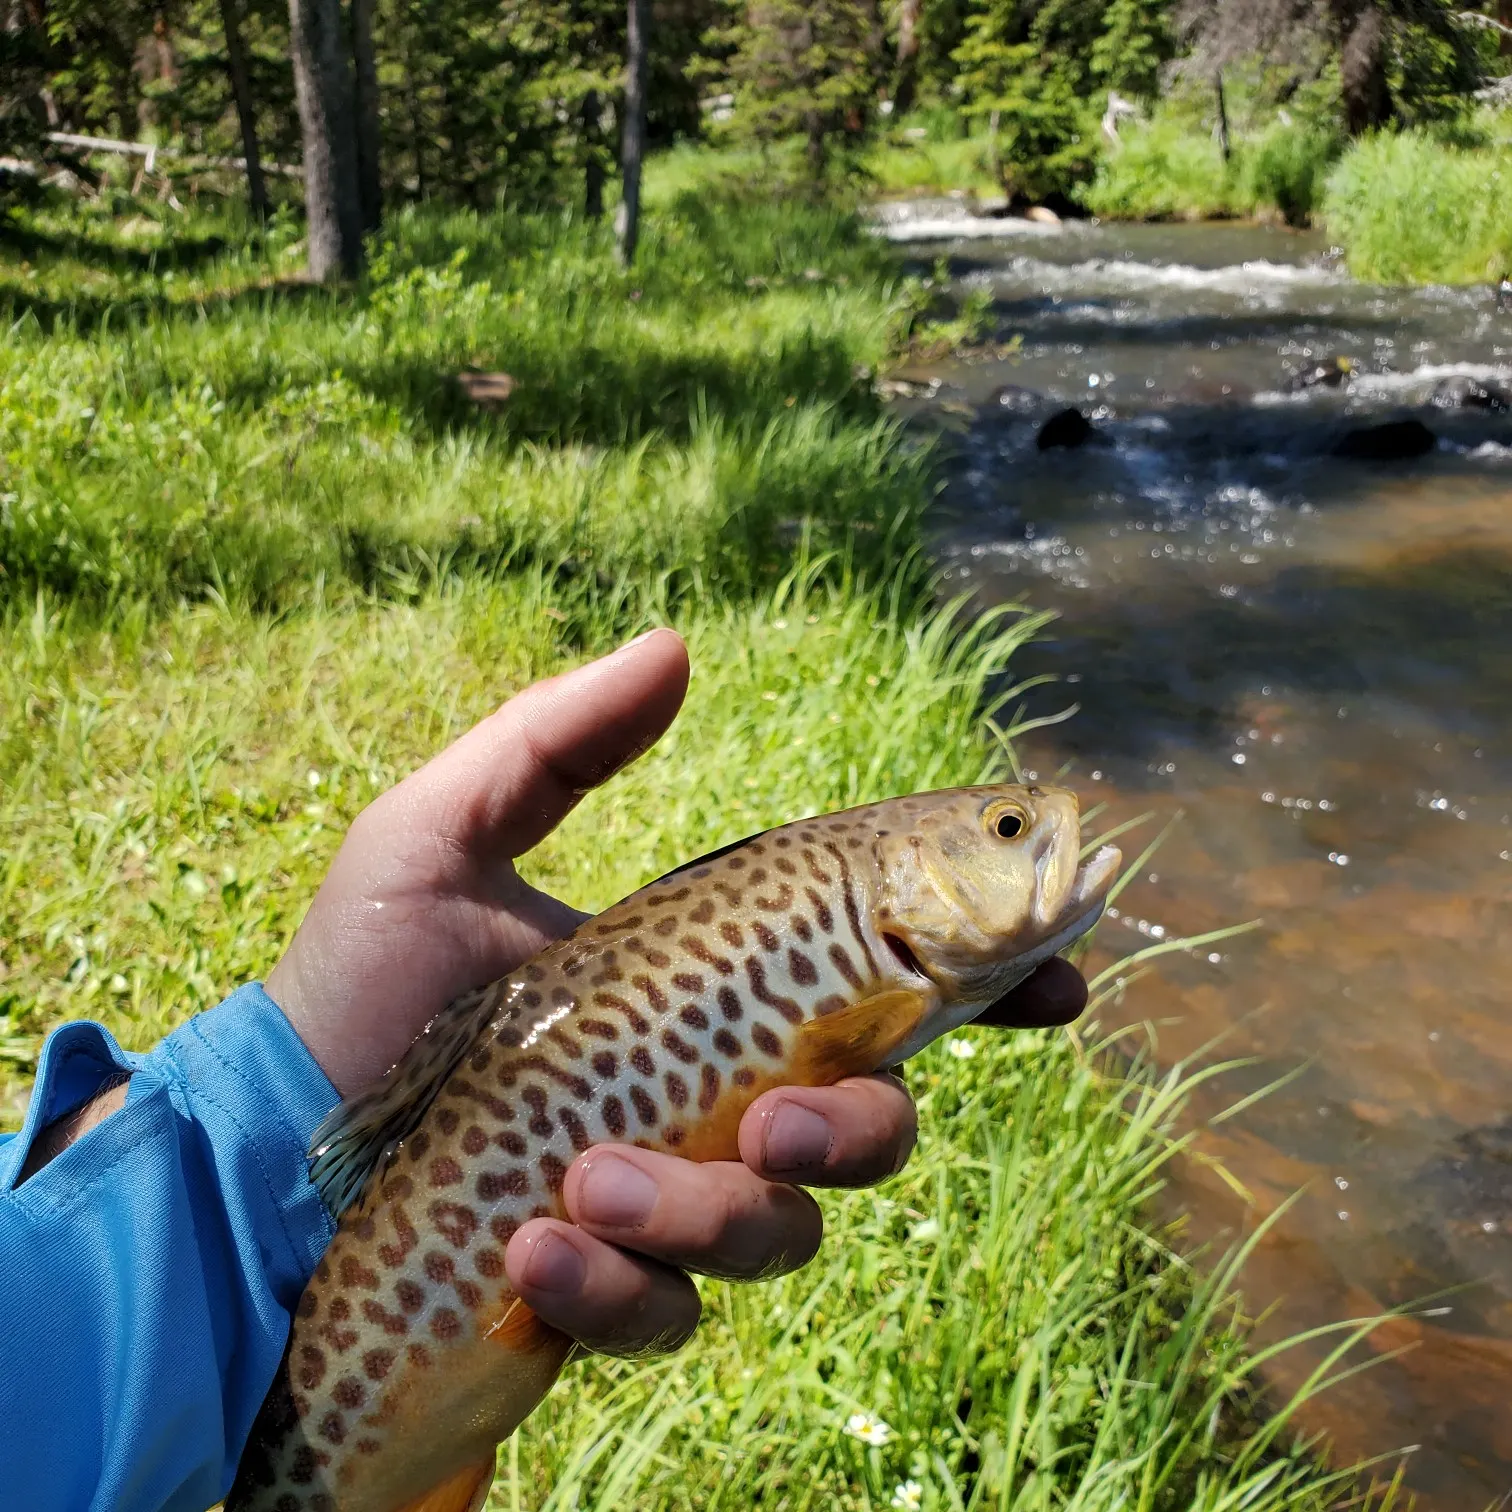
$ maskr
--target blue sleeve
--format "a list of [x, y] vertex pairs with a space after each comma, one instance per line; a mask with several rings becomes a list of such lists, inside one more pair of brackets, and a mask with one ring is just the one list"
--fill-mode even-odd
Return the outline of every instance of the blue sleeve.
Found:
[[[305, 1152], [316, 1124], [337, 1102], [335, 1091], [277, 1006], [254, 984], [184, 1025], [146, 1056], [125, 1056], [100, 1025], [74, 1022], [55, 1031], [45, 1046], [25, 1128], [0, 1144], [0, 1270], [6, 1290], [0, 1350], [0, 1503], [34, 1512], [203, 1512], [227, 1492], [242, 1444], [281, 1359], [294, 1307], [333, 1230], [306, 1172]], [[122, 1070], [132, 1073], [126, 1104], [19, 1186], [17, 1179], [31, 1141], [45, 1124], [79, 1106]]]

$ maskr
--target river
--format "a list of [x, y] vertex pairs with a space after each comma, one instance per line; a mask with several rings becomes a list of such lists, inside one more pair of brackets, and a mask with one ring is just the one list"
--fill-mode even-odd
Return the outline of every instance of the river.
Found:
[[[1101, 824], [1153, 813], [1125, 848], [1179, 811], [1183, 817], [1101, 930], [1103, 954], [1259, 918], [1254, 934], [1163, 960], [1104, 1015], [1104, 1027], [1149, 1022], [1163, 1063], [1195, 1056], [1253, 1058], [1205, 1090], [1192, 1110], [1199, 1123], [1288, 1072], [1294, 1079], [1204, 1134], [1173, 1175], [1191, 1243], [1231, 1243], [1300, 1191], [1245, 1269], [1245, 1294], [1267, 1337], [1432, 1299], [1374, 1334], [1376, 1363], [1315, 1403], [1303, 1421], [1332, 1435], [1339, 1461], [1411, 1447], [1405, 1474], [1432, 1512], [1475, 1512], [1512, 1494], [1512, 651], [1512, 414], [1438, 407], [1434, 388], [1454, 375], [1512, 386], [1512, 319], [1488, 290], [1384, 289], [1351, 282], [1318, 236], [1256, 226], [1044, 226], [973, 221], [959, 203], [886, 206], [884, 225], [919, 272], [945, 257], [955, 291], [989, 290], [997, 341], [1022, 340], [1009, 356], [969, 355], [933, 365], [898, 404], [916, 423], [945, 431], [949, 463], [934, 530], [946, 591], [1057, 610], [1059, 621], [1014, 663], [1015, 676], [1057, 675], [1024, 698], [1031, 717], [1079, 710], [1020, 742], [1026, 765], [1107, 803]], [[1405, 417], [1426, 422], [1438, 440], [1428, 455], [1387, 464], [1331, 455], [1349, 430]], [[1094, 424], [1093, 439], [1076, 449], [1036, 449], [1036, 430], [1050, 410], [1075, 404]], [[1354, 365], [1344, 383], [1285, 393], [1288, 377], [1342, 355]], [[1303, 1348], [1270, 1367], [1273, 1389], [1293, 1387], [1320, 1356]]]

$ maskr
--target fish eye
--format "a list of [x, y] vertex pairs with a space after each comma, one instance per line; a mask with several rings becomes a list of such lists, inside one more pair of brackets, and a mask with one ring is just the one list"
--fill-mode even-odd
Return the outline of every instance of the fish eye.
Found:
[[999, 810], [995, 817], [988, 819], [996, 836], [1005, 839], [1012, 839], [1021, 835], [1026, 827], [1026, 818], [1022, 810], [1015, 806], [1010, 806]]

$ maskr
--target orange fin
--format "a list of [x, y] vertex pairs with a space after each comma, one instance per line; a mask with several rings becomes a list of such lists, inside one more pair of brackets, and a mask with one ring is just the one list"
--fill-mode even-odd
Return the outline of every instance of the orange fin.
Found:
[[799, 1029], [793, 1068], [803, 1083], [823, 1086], [851, 1075], [867, 1074], [888, 1063], [888, 1055], [909, 1038], [925, 1011], [926, 999], [920, 994], [902, 989], [888, 989], [824, 1016], [806, 1021]]
[[543, 1322], [522, 1300], [515, 1296], [509, 1302], [499, 1319], [483, 1331], [484, 1337], [490, 1342], [516, 1352], [531, 1353], [555, 1342], [566, 1342], [566, 1336]]
[[495, 1476], [495, 1457], [491, 1453], [487, 1459], [467, 1467], [419, 1497], [405, 1504], [399, 1512], [482, 1512]]

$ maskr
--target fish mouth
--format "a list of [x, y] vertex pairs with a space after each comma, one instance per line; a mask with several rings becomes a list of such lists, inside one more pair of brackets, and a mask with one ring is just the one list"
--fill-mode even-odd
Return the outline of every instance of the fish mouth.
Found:
[[1122, 854], [1118, 847], [1106, 843], [1079, 866], [1061, 918], [1070, 923], [1095, 908], [1100, 912], [1122, 862]]

